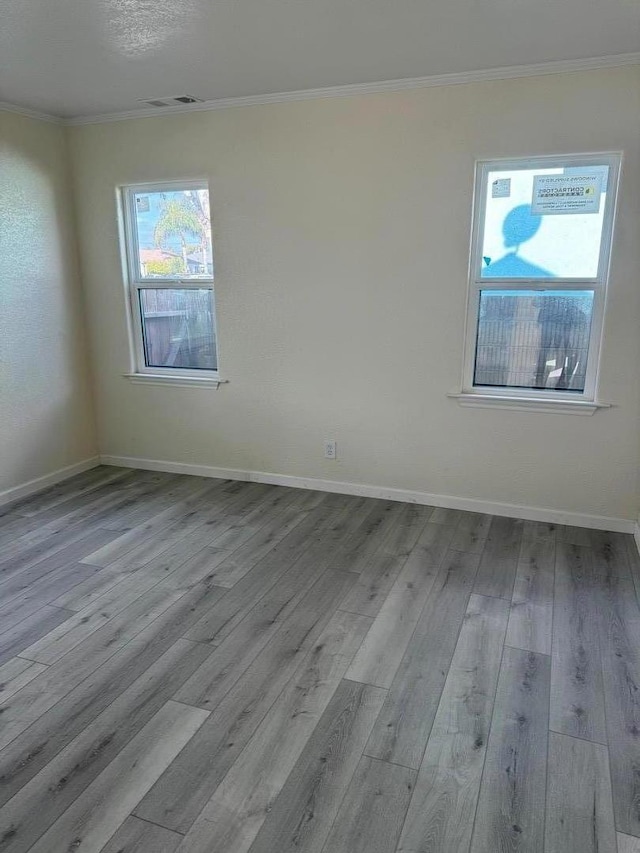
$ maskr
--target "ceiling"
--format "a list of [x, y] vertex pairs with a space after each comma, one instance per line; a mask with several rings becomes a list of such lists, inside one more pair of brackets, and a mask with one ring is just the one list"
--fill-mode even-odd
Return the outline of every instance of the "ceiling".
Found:
[[636, 0], [0, 0], [0, 100], [67, 118], [145, 108], [137, 100], [189, 95], [205, 100], [256, 95], [548, 62], [632, 53], [640, 51], [640, 3]]

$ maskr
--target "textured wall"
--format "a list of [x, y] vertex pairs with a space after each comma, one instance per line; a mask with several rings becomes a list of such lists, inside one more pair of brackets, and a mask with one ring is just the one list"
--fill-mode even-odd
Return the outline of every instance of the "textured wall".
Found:
[[0, 196], [3, 205], [0, 220], [0, 492], [93, 456], [97, 453], [80, 284], [78, 275], [68, 156], [64, 128], [0, 110]]
[[[364, 483], [633, 519], [637, 514], [640, 334], [639, 242], [638, 238], [640, 69], [627, 68], [365, 96], [252, 107], [72, 128], [71, 141], [78, 193], [81, 246], [96, 366], [97, 401], [103, 453], [249, 469]], [[600, 397], [616, 405], [591, 417], [463, 408], [445, 395], [460, 385], [474, 160], [478, 158], [623, 149], [625, 155], [602, 359]], [[201, 176], [208, 176], [212, 193], [221, 374], [231, 382], [217, 391], [132, 385], [121, 375], [129, 369], [125, 300], [117, 225], [116, 186], [127, 183]], [[324, 438], [338, 440], [339, 460], [323, 460]]]

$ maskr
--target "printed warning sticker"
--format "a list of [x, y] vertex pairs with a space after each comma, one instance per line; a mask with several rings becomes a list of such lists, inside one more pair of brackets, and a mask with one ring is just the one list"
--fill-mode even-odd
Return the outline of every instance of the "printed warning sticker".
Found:
[[531, 212], [538, 215], [577, 214], [598, 213], [600, 209], [601, 189], [603, 175], [591, 172], [579, 174], [546, 174], [534, 176], [533, 194]]
[[509, 198], [511, 193], [511, 178], [502, 178], [500, 179], [495, 179], [492, 183], [491, 189], [492, 191], [492, 198]]

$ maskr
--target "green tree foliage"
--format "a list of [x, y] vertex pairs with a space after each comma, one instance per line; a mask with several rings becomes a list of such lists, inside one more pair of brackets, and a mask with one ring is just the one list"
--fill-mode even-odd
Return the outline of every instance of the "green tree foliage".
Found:
[[194, 240], [204, 248], [206, 236], [202, 221], [191, 199], [185, 198], [168, 198], [163, 201], [161, 213], [154, 230], [154, 241], [158, 247], [164, 248], [168, 241], [177, 238], [180, 242], [185, 272], [188, 268], [187, 256]]
[[182, 275], [187, 272], [183, 259], [178, 257], [174, 257], [161, 260], [152, 260], [145, 263], [146, 275], [155, 275], [163, 277], [169, 277]]

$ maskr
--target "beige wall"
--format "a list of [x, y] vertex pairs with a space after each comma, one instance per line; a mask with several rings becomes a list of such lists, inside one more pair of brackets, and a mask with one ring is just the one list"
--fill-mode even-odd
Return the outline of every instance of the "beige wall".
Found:
[[0, 110], [0, 197], [3, 203], [0, 224], [0, 493], [94, 456], [97, 452], [80, 286], [77, 264], [68, 157], [64, 128]]
[[[637, 518], [640, 333], [639, 241], [638, 237], [640, 68], [628, 68], [374, 95], [259, 106], [73, 128], [71, 142], [77, 185], [82, 256], [96, 366], [97, 401], [103, 453], [331, 479], [630, 519]], [[602, 363], [600, 397], [616, 405], [591, 417], [462, 408], [446, 394], [460, 386], [474, 159], [478, 158], [623, 149], [625, 154]], [[231, 383], [217, 391], [132, 385], [122, 376], [129, 368], [125, 301], [116, 218], [116, 186], [124, 183], [195, 177], [208, 176], [212, 193], [221, 372]], [[323, 460], [324, 438], [338, 440], [339, 461]]]

